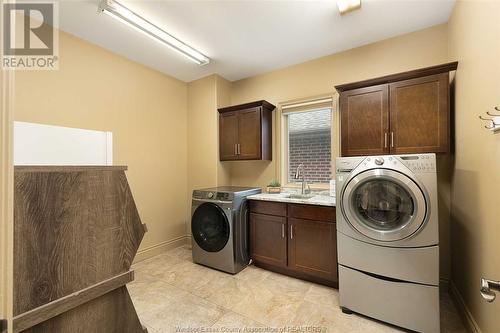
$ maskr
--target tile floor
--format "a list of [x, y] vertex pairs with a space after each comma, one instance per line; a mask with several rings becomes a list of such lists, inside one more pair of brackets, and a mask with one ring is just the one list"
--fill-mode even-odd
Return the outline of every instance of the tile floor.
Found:
[[[400, 329], [354, 314], [345, 316], [338, 307], [338, 291], [334, 289], [270, 272], [251, 266], [233, 276], [192, 263], [190, 247], [184, 246], [133, 265], [136, 275], [136, 280], [128, 286], [131, 296], [141, 320], [150, 333], [185, 332], [280, 332], [280, 328], [287, 327], [286, 332], [301, 329], [306, 332], [405, 332]], [[441, 312], [443, 333], [456, 332], [466, 332], [453, 304], [447, 294], [443, 294]]]

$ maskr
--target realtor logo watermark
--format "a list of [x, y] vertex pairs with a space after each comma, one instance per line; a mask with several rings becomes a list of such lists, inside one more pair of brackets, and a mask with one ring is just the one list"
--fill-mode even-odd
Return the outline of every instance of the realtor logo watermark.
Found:
[[2, 69], [29, 70], [58, 70], [58, 53], [58, 4], [57, 2], [35, 1], [29, 2], [25, 1], [7, 2], [2, 1]]

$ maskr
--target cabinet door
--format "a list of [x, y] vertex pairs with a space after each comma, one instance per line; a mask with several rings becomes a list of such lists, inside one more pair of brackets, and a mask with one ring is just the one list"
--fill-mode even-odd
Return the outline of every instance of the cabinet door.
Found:
[[237, 112], [229, 112], [225, 113], [221, 113], [219, 116], [219, 151], [221, 161], [228, 160], [234, 160], [238, 159], [237, 151], [238, 135], [238, 116]]
[[385, 84], [376, 86], [351, 90], [341, 93], [340, 98], [341, 126], [341, 138], [342, 156], [372, 155], [389, 154], [388, 142], [389, 130], [389, 110], [388, 85]]
[[336, 228], [335, 223], [289, 218], [289, 233], [288, 256], [289, 268], [332, 281], [338, 281], [337, 274]]
[[261, 159], [261, 107], [256, 107], [245, 110], [239, 111], [238, 120], [238, 129], [239, 159]]
[[282, 217], [252, 213], [250, 215], [250, 234], [251, 246], [250, 250], [252, 259], [256, 261], [270, 264], [282, 267], [286, 267], [287, 263], [287, 257], [286, 218]]
[[435, 75], [402, 81], [390, 84], [390, 103], [391, 125], [391, 153], [399, 154], [404, 153], [447, 152], [449, 148], [449, 107], [448, 103], [449, 85], [449, 77], [447, 72], [443, 74]]

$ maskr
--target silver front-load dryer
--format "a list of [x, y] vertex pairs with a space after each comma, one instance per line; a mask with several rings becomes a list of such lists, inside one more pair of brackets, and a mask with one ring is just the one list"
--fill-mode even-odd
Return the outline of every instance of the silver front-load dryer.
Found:
[[336, 196], [337, 206], [337, 236], [338, 248], [340, 305], [345, 312], [353, 311], [412, 330], [422, 332], [439, 332], [439, 249], [436, 163], [434, 154], [420, 154], [416, 155], [395, 155], [337, 158], [337, 172]]
[[248, 205], [246, 197], [250, 195], [260, 193], [262, 189], [226, 186], [193, 191], [192, 204], [191, 230], [192, 234], [192, 254], [194, 262], [229, 273], [236, 274], [249, 264], [248, 237]]

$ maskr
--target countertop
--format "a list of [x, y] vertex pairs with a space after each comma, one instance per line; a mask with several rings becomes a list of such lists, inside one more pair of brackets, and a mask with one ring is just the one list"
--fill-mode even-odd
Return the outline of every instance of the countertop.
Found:
[[249, 196], [246, 198], [253, 200], [270, 201], [290, 203], [294, 203], [314, 205], [327, 206], [336, 207], [336, 202], [335, 197], [324, 195], [319, 194], [312, 197], [308, 199], [290, 198], [291, 193], [270, 194], [266, 193], [260, 193], [262, 194], [257, 194]]

